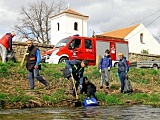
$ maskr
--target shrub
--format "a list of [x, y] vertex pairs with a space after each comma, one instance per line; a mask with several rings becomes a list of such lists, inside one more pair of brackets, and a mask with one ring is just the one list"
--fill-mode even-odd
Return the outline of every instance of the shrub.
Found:
[[149, 54], [149, 50], [146, 50], [142, 49], [141, 54]]

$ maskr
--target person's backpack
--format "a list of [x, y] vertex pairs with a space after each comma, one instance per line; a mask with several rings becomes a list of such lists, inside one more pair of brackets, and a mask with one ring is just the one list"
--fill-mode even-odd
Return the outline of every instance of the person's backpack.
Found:
[[66, 67], [62, 69], [61, 70], [64, 78], [68, 78], [72, 75], [71, 74], [68, 68]]
[[[130, 62], [126, 60], [127, 66], [127, 71], [129, 71], [130, 67]], [[122, 64], [123, 63], [126, 61], [122, 60]]]
[[126, 73], [124, 84], [125, 82], [124, 91], [122, 92], [127, 93], [132, 93], [133, 91], [131, 83], [128, 78], [128, 75]]

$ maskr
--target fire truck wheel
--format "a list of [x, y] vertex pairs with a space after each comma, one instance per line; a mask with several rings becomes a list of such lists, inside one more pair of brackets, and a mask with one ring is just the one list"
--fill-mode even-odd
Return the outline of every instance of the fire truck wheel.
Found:
[[154, 64], [153, 67], [153, 69], [157, 70], [158, 69], [158, 65]]
[[60, 63], [65, 63], [66, 59], [67, 60], [69, 59], [64, 57], [60, 59], [59, 62]]

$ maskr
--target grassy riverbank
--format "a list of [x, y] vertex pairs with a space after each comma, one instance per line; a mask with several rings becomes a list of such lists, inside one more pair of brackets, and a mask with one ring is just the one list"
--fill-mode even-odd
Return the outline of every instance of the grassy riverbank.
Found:
[[[35, 80], [35, 90], [30, 90], [27, 76], [27, 72], [24, 65], [22, 68], [19, 67], [20, 63], [14, 63], [10, 62], [5, 64], [0, 62], [0, 85], [1, 83], [0, 90], [0, 108], [4, 107], [5, 108], [16, 108], [37, 107], [41, 107], [64, 106], [74, 106], [73, 102], [74, 98], [68, 94], [69, 86], [69, 81], [63, 78], [60, 69], [63, 68], [64, 64], [54, 65], [43, 63], [42, 66], [42, 71], [39, 73], [49, 82], [51, 87], [50, 90], [46, 90], [44, 85]], [[117, 69], [115, 68], [111, 69], [111, 73], [110, 88], [108, 89], [102, 88], [104, 89], [99, 89], [100, 78], [100, 74], [95, 66], [90, 66], [85, 69], [85, 74], [90, 80], [92, 82], [97, 86], [97, 90], [96, 94], [99, 101], [99, 105], [123, 105], [130, 104], [128, 105], [136, 104], [140, 104], [151, 105], [160, 107], [160, 80], [159, 73], [160, 75], [160, 70], [146, 69], [131, 68], [129, 73], [129, 77], [131, 81], [134, 91], [132, 94], [120, 94], [120, 85], [119, 78], [115, 76]], [[79, 94], [79, 98], [82, 102], [85, 97], [87, 96]]]

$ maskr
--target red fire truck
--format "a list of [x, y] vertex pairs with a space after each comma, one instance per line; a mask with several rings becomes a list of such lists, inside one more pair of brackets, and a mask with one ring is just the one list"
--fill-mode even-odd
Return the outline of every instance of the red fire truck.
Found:
[[84, 60], [82, 59], [88, 60], [90, 66], [91, 65], [95, 65], [96, 63], [96, 56], [102, 56], [105, 54], [105, 50], [108, 49], [110, 50], [111, 59], [112, 59], [114, 67], [115, 66], [116, 66], [118, 62], [118, 53], [121, 52], [123, 52], [128, 61], [129, 54], [128, 41], [126, 41], [123, 39], [114, 38], [110, 37], [102, 37], [98, 36], [92, 37], [71, 36], [61, 40], [56, 44], [54, 48], [50, 50], [43, 53], [42, 52], [42, 57], [45, 62], [50, 63], [56, 64], [64, 62], [67, 60], [71, 60], [75, 59]]

